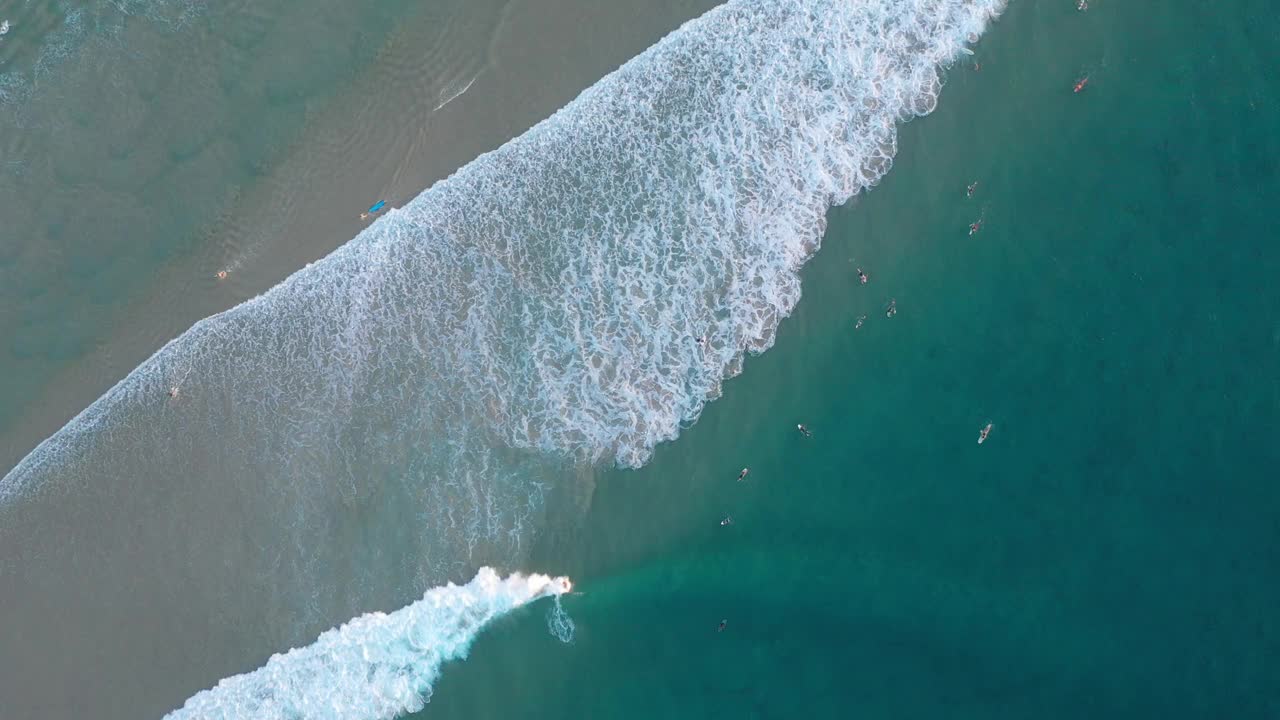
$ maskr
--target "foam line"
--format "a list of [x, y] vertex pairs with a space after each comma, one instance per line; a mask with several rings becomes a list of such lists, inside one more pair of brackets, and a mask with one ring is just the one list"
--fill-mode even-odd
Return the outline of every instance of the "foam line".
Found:
[[272, 656], [261, 669], [222, 680], [217, 686], [194, 695], [179, 709], [165, 716], [169, 720], [253, 719], [258, 720], [387, 720], [422, 709], [430, 698], [431, 689], [445, 662], [465, 658], [477, 634], [492, 621], [538, 598], [559, 595], [571, 589], [568, 578], [515, 574], [503, 579], [487, 566], [464, 586], [449, 585], [430, 589], [421, 600], [389, 614], [369, 613], [322, 634], [310, 645]]
[[[449, 572], [487, 562], [514, 565], [548, 515], [544, 497], [572, 497], [583, 466], [612, 463], [635, 468], [697, 417], [749, 354], [765, 351], [801, 296], [800, 270], [819, 248], [828, 209], [875, 185], [893, 163], [899, 123], [934, 109], [946, 65], [961, 57], [1003, 7], [1003, 0], [732, 0], [676, 31], [593, 86], [559, 112], [391, 212], [339, 249], [258, 297], [199, 323], [168, 344], [26, 457], [0, 483], [0, 606], [32, 577], [54, 588], [59, 577], [92, 577], [96, 603], [109, 607], [151, 606], [173, 596], [169, 578], [185, 577], [184, 593], [219, 608], [235, 603], [218, 627], [186, 633], [233, 633], [261, 621], [296, 644], [307, 627], [326, 627], [386, 598], [414, 595]], [[149, 584], [135, 580], [137, 567], [147, 567]]]
[[89, 445], [116, 453], [157, 439], [149, 427], [123, 421], [164, 395], [179, 364], [193, 366], [205, 397], [235, 398], [233, 424], [254, 431], [248, 448], [219, 441], [225, 426], [185, 417], [186, 426], [237, 453], [289, 453], [301, 440], [324, 456], [371, 416], [388, 418], [394, 436], [422, 428], [424, 407], [448, 408], [451, 418], [465, 416], [507, 445], [638, 467], [659, 442], [673, 438], [740, 367], [743, 353], [764, 351], [800, 296], [799, 268], [817, 250], [828, 208], [875, 184], [889, 168], [896, 148], [896, 122], [932, 111], [941, 86], [940, 68], [962, 54], [1003, 6], [1003, 0], [738, 0], [690, 22], [518, 138], [468, 164], [324, 259], [296, 273], [267, 294], [205, 321], [168, 345], [25, 459], [3, 483], [10, 496], [39, 474], [65, 473]]

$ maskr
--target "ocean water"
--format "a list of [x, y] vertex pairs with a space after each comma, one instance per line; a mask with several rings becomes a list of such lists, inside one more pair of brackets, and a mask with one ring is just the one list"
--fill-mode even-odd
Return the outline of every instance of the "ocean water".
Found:
[[[466, 663], [443, 675], [424, 718], [567, 717], [1273, 717], [1280, 708], [1277, 447], [1280, 418], [1280, 300], [1272, 287], [1280, 262], [1269, 199], [1277, 195], [1279, 85], [1269, 69], [1280, 57], [1280, 17], [1264, 2], [1163, 6], [1094, 0], [1083, 14], [1069, 3], [1014, 0], [977, 47], [973, 62], [951, 68], [937, 112], [904, 127], [893, 171], [865, 198], [832, 211], [822, 250], [803, 272], [804, 296], [768, 353], [749, 362], [699, 420], [641, 470], [604, 473], [583, 527], [541, 542], [531, 562], [574, 576], [581, 591], [562, 602], [577, 628], [573, 645], [559, 646], [540, 615], [524, 617], [481, 636]], [[971, 237], [967, 226], [985, 213], [984, 227]], [[980, 447], [977, 431], [990, 421], [994, 429]]]
[[[471, 164], [261, 298], [201, 323], [161, 351], [5, 477], [0, 515], [8, 628], [19, 627], [19, 681], [76, 651], [78, 641], [43, 627], [121, 628], [78, 666], [129, 656], [139, 687], [197, 674], [138, 663], [128, 633], [145, 622], [168, 645], [216, 641], [220, 664], [248, 673], [288, 646], [303, 648], [188, 701], [194, 717], [236, 717], [237, 701], [363, 669], [359, 660], [315, 673], [313, 662], [340, 634], [316, 634], [376, 608], [413, 618], [415, 597], [482, 564], [571, 575], [579, 591], [497, 621], [427, 689], [430, 716], [632, 714], [684, 716], [909, 715], [1268, 717], [1277, 710], [1275, 427], [1280, 330], [1267, 199], [1275, 193], [1276, 19], [1259, 3], [1163, 12], [1097, 0], [1082, 14], [1069, 3], [1014, 1], [969, 58], [965, 53], [997, 5], [927, 2], [733, 2], [679, 31], [512, 144]], [[372, 631], [353, 640], [408, 670], [400, 634]], [[304, 692], [319, 718], [357, 716]]]

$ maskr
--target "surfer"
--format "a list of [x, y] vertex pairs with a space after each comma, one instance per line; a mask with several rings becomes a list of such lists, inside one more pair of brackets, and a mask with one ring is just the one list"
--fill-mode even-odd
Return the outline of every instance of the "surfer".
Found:
[[747, 476], [749, 472], [749, 468], [744, 467], [737, 478], [739, 482], [743, 481]]
[[726, 629], [727, 625], [727, 619], [722, 619], [718, 625], [717, 632], [722, 632]]
[[981, 429], [980, 434], [978, 440], [978, 444], [982, 444], [987, 438], [993, 426], [993, 424], [989, 422], [985, 427]]
[[360, 214], [360, 219], [363, 220], [371, 216], [376, 214], [384, 208], [386, 204], [386, 200], [380, 200], [375, 203], [366, 211]]
[[812, 438], [812, 433], [802, 424], [798, 424], [797, 427], [798, 431], [803, 435], [808, 438]]
[[727, 516], [719, 522], [721, 526], [728, 526], [733, 524], [733, 520], [731, 516]]
[[855, 330], [860, 329], [863, 325], [867, 316], [864, 314], [858, 317], [855, 323]]
[[974, 195], [979, 183], [976, 181], [967, 186], [967, 197], [972, 198]]
[[1087, 85], [1089, 81], [1089, 75], [1085, 75], [1075, 83], [1073, 90], [1074, 93], [1078, 93], [1082, 91]]
[[867, 274], [866, 274], [861, 267], [857, 268], [857, 273], [860, 283], [864, 285], [868, 283], [869, 278]]
[[886, 317], [894, 317], [896, 314], [896, 299], [891, 299], [886, 309]]

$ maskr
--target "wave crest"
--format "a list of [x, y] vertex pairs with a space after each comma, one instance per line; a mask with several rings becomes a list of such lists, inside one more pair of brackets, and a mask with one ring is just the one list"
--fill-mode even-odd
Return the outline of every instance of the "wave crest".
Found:
[[444, 662], [464, 658], [478, 633], [492, 621], [538, 598], [560, 595], [570, 587], [568, 579], [540, 575], [499, 577], [493, 569], [485, 567], [465, 586], [448, 585], [429, 590], [421, 600], [389, 614], [370, 613], [320, 635], [313, 644], [272, 656], [264, 667], [252, 672], [224, 679], [213, 688], [194, 695], [179, 709], [166, 715], [167, 720], [218, 719], [295, 720], [300, 717], [328, 720], [384, 720], [423, 709]]
[[[751, 352], [764, 352], [800, 297], [799, 268], [818, 248], [828, 208], [875, 184], [893, 164], [897, 122], [933, 109], [941, 84], [939, 69], [959, 56], [1003, 7], [1003, 0], [732, 0], [668, 36], [528, 132], [468, 165], [257, 299], [202, 321], [168, 344], [30, 454], [0, 482], [1, 608], [14, 596], [30, 601], [3, 621], [40, 628], [41, 603], [17, 592], [74, 581], [95, 592], [80, 621], [89, 624], [144, 597], [153, 611], [175, 614], [195, 597], [220, 620], [175, 642], [215, 633], [245, 649], [284, 646], [370, 606], [394, 606], [451, 573], [485, 562], [517, 564], [533, 532], [544, 523], [548, 495], [574, 484], [583, 468], [602, 461], [637, 467], [698, 414]], [[136, 652], [132, 626], [112, 626], [118, 645]], [[245, 630], [248, 616], [279, 637]], [[147, 567], [150, 586], [135, 581], [137, 567]]]

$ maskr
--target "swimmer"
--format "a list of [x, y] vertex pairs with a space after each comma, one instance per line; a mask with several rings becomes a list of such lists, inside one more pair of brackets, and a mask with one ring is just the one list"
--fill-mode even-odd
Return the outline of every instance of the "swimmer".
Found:
[[700, 345], [705, 345], [706, 341], [706, 337], [705, 335], [697, 338], [694, 340]]
[[0, 22], [0, 36], [6, 35], [12, 27], [10, 21], [6, 20]]
[[978, 440], [978, 444], [982, 444], [987, 438], [993, 426], [993, 424], [989, 422], [985, 427], [981, 429], [980, 434]]
[[1077, 7], [1078, 11], [1087, 11], [1088, 7], [1088, 0], [1079, 0]]
[[798, 424], [797, 428], [800, 433], [806, 437], [811, 438], [813, 434], [802, 424]]
[[1075, 83], [1073, 91], [1074, 93], [1078, 93], [1082, 91], [1087, 85], [1089, 81], [1089, 75], [1085, 75]]
[[856, 330], [860, 329], [863, 325], [865, 321], [867, 316], [864, 314], [859, 316], [856, 320], [854, 329]]
[[981, 217], [969, 226], [969, 235], [972, 236], [981, 230], [983, 222], [983, 218]]
[[176, 386], [172, 386], [168, 391], [168, 396], [171, 398], [176, 398], [179, 393], [179, 388]]
[[869, 279], [868, 275], [864, 272], [862, 268], [857, 268], [857, 274], [861, 284], [867, 284]]
[[739, 482], [743, 481], [747, 476], [749, 472], [749, 468], [744, 467], [737, 478]]
[[727, 625], [727, 619], [722, 619], [718, 625], [717, 632], [722, 632], [726, 629]]
[[896, 299], [891, 299], [886, 309], [886, 317], [894, 317], [896, 314]]
[[733, 524], [733, 520], [731, 516], [727, 516], [719, 522], [721, 526], [728, 526]]
[[975, 192], [978, 187], [979, 183], [976, 181], [967, 186], [967, 197], [971, 198], [974, 196]]
[[228, 276], [228, 271], [224, 269], [217, 272], [215, 277], [219, 280], [225, 280]]
[[976, 72], [980, 72], [981, 68], [981, 63], [975, 61], [974, 66], [975, 73]]

